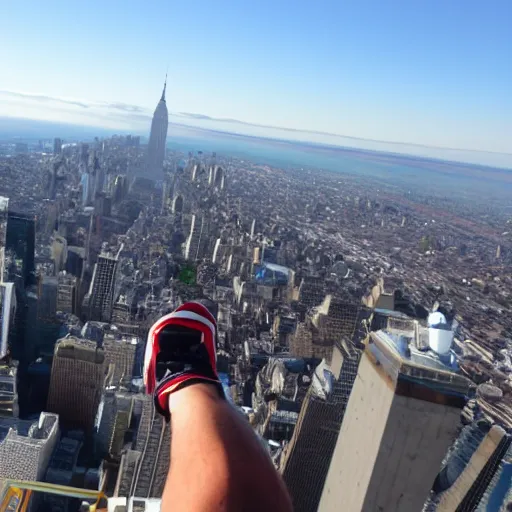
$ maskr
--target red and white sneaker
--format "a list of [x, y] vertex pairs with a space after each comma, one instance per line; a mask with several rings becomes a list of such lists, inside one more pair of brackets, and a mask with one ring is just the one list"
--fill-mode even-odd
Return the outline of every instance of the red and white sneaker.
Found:
[[147, 394], [154, 394], [155, 406], [159, 413], [169, 419], [168, 400], [170, 394], [184, 387], [195, 383], [204, 382], [211, 383], [216, 386], [221, 397], [226, 398], [216, 370], [216, 320], [207, 307], [199, 302], [188, 302], [178, 307], [174, 312], [159, 319], [150, 329], [146, 347], [144, 367], [144, 382]]

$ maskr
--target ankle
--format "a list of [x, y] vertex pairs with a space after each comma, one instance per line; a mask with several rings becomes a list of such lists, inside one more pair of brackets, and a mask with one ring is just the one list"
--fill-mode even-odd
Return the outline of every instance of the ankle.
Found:
[[193, 407], [202, 403], [213, 403], [222, 400], [217, 389], [216, 384], [204, 382], [199, 382], [182, 388], [170, 394], [168, 404], [171, 415], [174, 413], [179, 412], [180, 409]]

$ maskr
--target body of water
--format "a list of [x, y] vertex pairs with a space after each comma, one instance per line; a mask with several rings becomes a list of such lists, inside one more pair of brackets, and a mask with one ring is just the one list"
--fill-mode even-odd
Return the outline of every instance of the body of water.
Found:
[[508, 202], [512, 189], [512, 170], [489, 168], [482, 166], [385, 153], [359, 151], [349, 148], [333, 148], [267, 140], [212, 132], [207, 135], [200, 134], [169, 136], [168, 148], [186, 153], [192, 151], [217, 152], [218, 155], [231, 156], [255, 162], [284, 168], [305, 169], [319, 169], [353, 175], [363, 179], [374, 180], [376, 184], [385, 182], [390, 185], [435, 195], [457, 197], [464, 196], [479, 201], [499, 200]]

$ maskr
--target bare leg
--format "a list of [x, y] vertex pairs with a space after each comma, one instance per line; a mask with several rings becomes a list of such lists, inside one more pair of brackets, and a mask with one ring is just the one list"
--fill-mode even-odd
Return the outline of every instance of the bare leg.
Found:
[[170, 394], [169, 403], [172, 436], [170, 468], [162, 500], [162, 511], [196, 511], [200, 512], [215, 511], [263, 511], [267, 512], [292, 510], [291, 502], [284, 484], [248, 423], [228, 402], [219, 398], [214, 386], [200, 383], [189, 386]]

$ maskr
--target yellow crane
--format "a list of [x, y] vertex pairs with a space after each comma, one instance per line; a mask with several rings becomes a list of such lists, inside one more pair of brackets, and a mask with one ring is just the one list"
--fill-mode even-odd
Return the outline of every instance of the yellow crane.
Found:
[[32, 481], [10, 480], [5, 480], [5, 489], [0, 506], [0, 512], [26, 512], [31, 497], [34, 492], [40, 492], [68, 497], [81, 499], [90, 503], [89, 512], [106, 512], [108, 508], [108, 500], [106, 496], [103, 492], [60, 485], [42, 482]]

